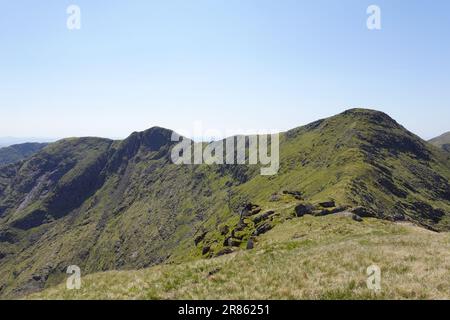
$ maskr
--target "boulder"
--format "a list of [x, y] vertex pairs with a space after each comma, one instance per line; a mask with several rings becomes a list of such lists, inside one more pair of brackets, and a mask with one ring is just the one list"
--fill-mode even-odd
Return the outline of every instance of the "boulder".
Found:
[[311, 214], [314, 209], [314, 207], [310, 204], [300, 204], [295, 207], [295, 214], [297, 217], [301, 217], [305, 215], [306, 214]]
[[255, 210], [250, 211], [249, 215], [252, 216], [257, 214], [261, 212], [262, 209], [259, 207], [257, 208], [253, 209]]
[[241, 245], [241, 241], [240, 241], [236, 239], [231, 238], [233, 237], [229, 237], [225, 239], [223, 245], [226, 247], [239, 247]]
[[241, 218], [242, 218], [255, 215], [259, 213], [261, 210], [261, 208], [257, 205], [250, 203], [248, 203], [241, 208], [240, 214]]
[[316, 210], [312, 211], [312, 213], [311, 214], [316, 217], [329, 215], [331, 214], [331, 210], [323, 209], [321, 210]]
[[267, 212], [266, 212], [258, 216], [253, 219], [253, 222], [256, 224], [260, 223], [262, 221], [266, 220], [276, 212], [272, 211], [269, 211]]
[[253, 236], [258, 236], [267, 232], [273, 228], [273, 226], [267, 223], [265, 223], [260, 226], [254, 231]]
[[246, 249], [249, 250], [253, 249], [254, 247], [254, 240], [251, 238], [250, 238], [247, 243]]
[[202, 232], [199, 236], [195, 237], [194, 242], [196, 246], [201, 242], [202, 242], [207, 234], [207, 232]]
[[202, 251], [202, 255], [205, 255], [210, 252], [210, 248], [211, 250], [210, 246], [206, 246], [204, 247], [203, 247]]
[[223, 249], [219, 251], [216, 255], [217, 257], [222, 256], [228, 254], [230, 254], [234, 252], [234, 250], [230, 248], [223, 248]]
[[352, 214], [352, 216], [351, 216], [353, 220], [358, 222], [362, 222], [363, 220], [360, 216], [356, 214]]
[[374, 214], [371, 210], [361, 206], [351, 209], [350, 212], [351, 212], [360, 217], [376, 217], [375, 212]]
[[303, 194], [299, 191], [294, 191], [284, 190], [282, 193], [286, 195], [290, 195], [293, 196], [298, 199], [301, 199], [302, 195]]
[[335, 201], [331, 200], [332, 201], [328, 201], [319, 203], [320, 206], [324, 208], [332, 208], [336, 206], [335, 203]]

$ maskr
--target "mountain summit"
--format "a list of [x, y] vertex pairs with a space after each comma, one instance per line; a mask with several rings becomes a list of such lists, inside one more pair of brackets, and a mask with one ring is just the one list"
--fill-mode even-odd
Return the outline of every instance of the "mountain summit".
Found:
[[143, 132], [135, 132], [123, 141], [94, 138], [65, 139], [49, 145], [29, 158], [0, 168], [0, 296], [20, 296], [62, 281], [68, 265], [80, 265], [84, 274], [117, 269], [142, 268], [161, 263], [213, 257], [256, 245], [258, 236], [273, 228], [275, 224], [306, 214], [329, 215], [351, 210], [361, 218], [370, 217], [394, 221], [407, 221], [434, 230], [450, 230], [450, 162], [447, 154], [411, 133], [386, 114], [374, 110], [353, 109], [280, 134], [280, 170], [276, 176], [261, 176], [254, 165], [174, 165], [170, 157], [172, 131], [156, 127]]

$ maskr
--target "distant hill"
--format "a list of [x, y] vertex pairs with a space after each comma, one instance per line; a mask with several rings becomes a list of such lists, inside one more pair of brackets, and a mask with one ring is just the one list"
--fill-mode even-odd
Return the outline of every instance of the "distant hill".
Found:
[[[172, 131], [157, 127], [132, 134], [122, 142], [99, 138], [79, 138], [65, 139], [51, 144], [27, 159], [0, 168], [0, 297], [22, 296], [62, 282], [68, 265], [79, 265], [84, 275], [102, 271], [126, 269], [141, 269], [167, 262], [176, 263], [220, 256], [258, 246], [259, 237], [281, 224], [288, 225], [291, 220], [305, 215], [322, 216], [352, 212], [357, 219], [370, 217], [393, 222], [407, 222], [440, 231], [450, 231], [450, 164], [447, 153], [432, 146], [404, 128], [385, 113], [364, 109], [351, 109], [340, 114], [280, 134], [280, 170], [276, 176], [261, 176], [258, 165], [174, 165], [169, 157], [174, 144], [171, 140]], [[339, 229], [338, 234], [350, 237], [347, 229]], [[330, 227], [320, 227], [325, 235]]]
[[447, 132], [438, 137], [434, 138], [428, 141], [432, 144], [443, 149], [448, 152], [450, 152], [450, 132]]
[[47, 145], [47, 143], [24, 143], [22, 144], [13, 145], [8, 147], [0, 148], [0, 166], [16, 162], [24, 159], [34, 154], [39, 151]]
[[57, 140], [58, 139], [50, 138], [46, 138], [26, 137], [19, 137], [21, 138], [15, 137], [0, 137], [0, 148], [6, 147], [19, 144], [30, 143], [44, 143], [53, 142]]

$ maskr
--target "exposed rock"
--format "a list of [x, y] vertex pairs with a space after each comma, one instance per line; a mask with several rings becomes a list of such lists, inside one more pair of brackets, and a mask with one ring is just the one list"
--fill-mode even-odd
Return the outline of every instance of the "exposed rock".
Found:
[[329, 215], [331, 214], [331, 210], [323, 209], [321, 210], [313, 210], [311, 214], [316, 217]]
[[324, 216], [332, 214], [334, 214], [346, 211], [349, 208], [345, 206], [340, 206], [332, 209], [329, 209], [331, 208], [325, 209], [313, 210], [311, 214], [314, 216]]
[[254, 241], [251, 237], [247, 242], [246, 249], [249, 250], [253, 249], [254, 247]]
[[272, 194], [269, 199], [270, 202], [276, 202], [281, 200], [279, 199], [281, 199], [279, 195], [275, 193], [276, 194]]
[[[155, 131], [134, 135], [125, 141], [69, 140], [55, 145], [20, 165], [0, 168], [0, 214], [3, 223], [0, 227], [0, 252], [7, 254], [0, 263], [0, 274], [14, 275], [16, 267], [21, 275], [12, 282], [6, 277], [0, 277], [0, 287], [6, 285], [8, 295], [16, 288], [24, 287], [34, 273], [39, 274], [42, 268], [36, 257], [47, 256], [58, 266], [69, 262], [63, 248], [72, 248], [70, 255], [76, 261], [91, 261], [88, 266], [92, 272], [119, 268], [125, 260], [127, 268], [138, 268], [164, 261], [165, 257], [179, 249], [178, 243], [195, 240], [199, 254], [207, 246], [212, 246], [207, 256], [214, 256], [221, 248], [217, 248], [236, 226], [237, 215], [228, 231], [213, 241], [216, 222], [223, 222], [222, 207], [239, 213], [240, 205], [261, 197], [268, 198], [264, 190], [282, 191], [276, 186], [312, 186], [306, 181], [298, 183], [299, 177], [307, 177], [316, 184], [310, 191], [322, 191], [324, 201], [334, 197], [335, 186], [327, 182], [335, 178], [350, 203], [366, 206], [358, 214], [379, 217], [383, 213], [396, 220], [404, 217], [417, 223], [436, 224], [436, 229], [449, 231], [448, 223], [450, 193], [448, 167], [449, 158], [428, 146], [396, 124], [374, 115], [373, 111], [357, 111], [287, 132], [286, 139], [299, 138], [281, 146], [290, 149], [280, 150], [284, 155], [283, 175], [261, 180], [255, 170], [246, 166], [188, 166], [174, 167], [170, 159], [171, 135]], [[252, 220], [265, 212], [264, 208], [261, 212], [239, 222], [240, 233], [236, 228], [233, 239], [244, 234], [242, 248], [247, 244], [248, 236], [255, 231]], [[120, 253], [116, 256], [113, 250], [115, 238], [108, 233], [124, 235]], [[297, 204], [306, 202], [300, 201], [290, 203], [292, 214], [287, 219], [310, 214], [310, 210], [292, 210]], [[288, 191], [284, 196], [280, 191], [275, 198], [291, 201], [301, 193]], [[318, 148], [297, 153], [293, 147], [304, 147], [309, 140]], [[245, 191], [237, 186], [248, 180], [258, 187]], [[137, 259], [121, 259], [136, 250], [140, 253]], [[335, 173], [344, 171], [334, 166], [350, 165], [345, 176]], [[15, 225], [25, 230], [9, 229], [11, 223], [24, 218]], [[225, 189], [222, 183], [217, 191], [214, 183], [229, 180]], [[251, 205], [246, 213], [252, 215], [258, 207]], [[408, 206], [415, 201], [422, 201], [430, 206], [417, 205]], [[408, 193], [406, 199], [391, 184]], [[105, 243], [105, 250], [97, 250], [97, 243]], [[210, 231], [204, 239], [198, 237], [202, 231]], [[143, 210], [149, 214], [137, 215], [136, 208]], [[231, 191], [228, 199], [221, 199], [227, 190]], [[80, 228], [93, 232], [71, 232]], [[414, 140], [417, 148], [402, 137]], [[399, 211], [394, 205], [399, 202], [403, 204]], [[82, 243], [82, 246], [70, 246], [71, 242]], [[13, 247], [3, 242], [19, 242]], [[184, 230], [199, 230], [194, 235]], [[155, 228], [160, 236], [148, 231]], [[52, 275], [52, 283], [58, 279], [56, 274]], [[11, 230], [12, 234], [1, 234], [5, 230]], [[98, 159], [98, 164], [91, 163], [90, 159]], [[205, 199], [212, 191], [213, 199]], [[260, 220], [257, 226], [270, 221]], [[26, 231], [37, 224], [37, 229]], [[348, 125], [357, 122], [355, 128]], [[37, 182], [43, 176], [42, 185]], [[314, 172], [319, 165], [322, 170]], [[337, 209], [329, 208], [331, 214]], [[112, 212], [121, 213], [114, 217]], [[339, 162], [345, 158], [347, 163]]]
[[292, 196], [296, 199], [298, 200], [302, 200], [302, 193], [299, 191], [293, 191], [285, 190], [284, 189], [283, 194], [287, 195], [291, 195]]
[[206, 246], [204, 247], [203, 247], [202, 251], [202, 255], [205, 255], [210, 252], [210, 248], [211, 250], [210, 246]]
[[231, 248], [223, 248], [223, 249], [219, 251], [216, 255], [217, 257], [233, 253], [235, 251]]
[[324, 208], [332, 208], [336, 206], [335, 203], [335, 201], [331, 200], [332, 201], [328, 201], [319, 203], [320, 206]]
[[352, 216], [351, 216], [353, 220], [358, 222], [362, 222], [363, 220], [360, 216], [356, 214], [352, 214]]
[[361, 217], [376, 217], [376, 214], [369, 209], [359, 206], [361, 207], [355, 207], [349, 211]]
[[272, 211], [269, 211], [267, 212], [262, 214], [258, 216], [253, 219], [253, 222], [256, 224], [260, 223], [262, 221], [266, 220], [276, 212]]
[[249, 204], [244, 205], [241, 210], [240, 213], [241, 218], [242, 218], [255, 215], [259, 213], [262, 209], [257, 205], [251, 203], [247, 203]]
[[231, 236], [231, 237], [236, 239], [241, 240], [243, 239], [243, 235], [237, 234], [241, 231], [239, 231], [235, 229], [233, 231], [232, 229]]
[[423, 202], [417, 201], [413, 203], [405, 204], [404, 206], [408, 209], [415, 212], [420, 212], [424, 218], [428, 219], [436, 223], [440, 221], [443, 216], [445, 216], [445, 211], [441, 210], [443, 209], [438, 209], [434, 208], [430, 205]]
[[273, 226], [267, 223], [265, 223], [260, 226], [254, 231], [253, 236], [258, 236], [265, 233], [269, 231], [273, 228]]
[[252, 216], [258, 214], [260, 212], [261, 212], [262, 209], [259, 207], [256, 208], [249, 212], [249, 216]]
[[405, 220], [405, 216], [404, 214], [400, 212], [397, 212], [393, 214], [392, 219], [394, 221], [403, 221]]
[[234, 230], [235, 232], [242, 231], [248, 226], [245, 222], [241, 219], [238, 223], [235, 229]]
[[241, 241], [231, 238], [233, 239], [229, 239], [229, 246], [234, 247], [240, 247], [241, 243]]
[[295, 207], [295, 213], [297, 217], [301, 217], [305, 215], [306, 214], [311, 214], [315, 207], [310, 204], [300, 204]]
[[201, 242], [202, 242], [207, 234], [207, 232], [202, 232], [201, 234], [194, 239], [194, 242], [196, 246]]
[[391, 193], [401, 198], [406, 198], [408, 194], [407, 192], [398, 188], [395, 184], [391, 177], [380, 177], [377, 182], [383, 188], [389, 193]]
[[228, 234], [229, 232], [229, 226], [227, 225], [223, 225], [219, 227], [219, 231], [222, 236], [224, 236]]
[[17, 239], [15, 238], [17, 238], [15, 234], [8, 230], [2, 230], [4, 231], [0, 231], [0, 243], [3, 242], [14, 243]]
[[241, 241], [240, 241], [236, 239], [231, 238], [233, 237], [229, 237], [225, 239], [223, 245], [227, 247], [239, 247], [241, 245]]

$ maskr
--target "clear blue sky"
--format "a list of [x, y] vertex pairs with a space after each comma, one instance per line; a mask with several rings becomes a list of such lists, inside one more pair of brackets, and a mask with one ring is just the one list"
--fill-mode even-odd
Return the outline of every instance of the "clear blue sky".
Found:
[[[292, 0], [108, 0], [28, 0], [0, 1], [0, 136], [66, 137], [92, 135], [110, 137], [124, 137], [133, 131], [142, 130], [157, 125], [179, 130], [193, 128], [193, 121], [203, 121], [206, 127], [220, 129], [288, 129], [355, 107], [369, 107], [385, 111], [411, 130], [427, 139], [450, 129], [450, 0], [381, 1], [349, 0], [308, 1]], [[369, 31], [366, 27], [366, 9], [371, 4], [380, 5], [382, 15], [382, 31]], [[66, 27], [66, 7], [76, 3], [81, 9], [81, 31], [69, 31]]]

